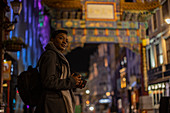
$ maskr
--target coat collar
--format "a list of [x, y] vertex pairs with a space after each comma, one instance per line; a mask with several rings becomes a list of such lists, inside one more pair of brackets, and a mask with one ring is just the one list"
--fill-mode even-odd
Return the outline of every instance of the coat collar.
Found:
[[67, 60], [63, 54], [63, 53], [60, 52], [55, 46], [52, 41], [49, 41], [45, 48], [47, 50], [52, 50], [56, 52], [62, 60], [66, 62], [68, 64], [69, 64]]

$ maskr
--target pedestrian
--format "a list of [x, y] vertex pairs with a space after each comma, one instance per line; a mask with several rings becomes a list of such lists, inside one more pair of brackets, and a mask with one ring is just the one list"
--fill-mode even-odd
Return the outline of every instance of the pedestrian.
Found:
[[70, 70], [69, 63], [63, 54], [64, 51], [68, 45], [67, 31], [65, 30], [57, 30], [52, 33], [50, 40], [46, 46], [45, 48], [45, 52], [39, 61], [39, 69], [41, 77], [42, 84], [43, 90], [41, 97], [41, 99], [35, 110], [35, 113], [74, 113], [75, 104], [75, 100], [74, 95], [72, 89], [77, 88], [79, 88], [82, 84], [81, 75], [76, 76], [72, 76], [75, 74], [71, 74]]

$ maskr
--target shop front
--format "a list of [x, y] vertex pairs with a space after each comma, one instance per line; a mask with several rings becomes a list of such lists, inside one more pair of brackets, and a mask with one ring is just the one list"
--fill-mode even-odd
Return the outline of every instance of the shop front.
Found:
[[4, 54], [3, 70], [3, 97], [5, 108], [5, 112], [8, 113], [14, 113], [15, 111], [16, 98], [16, 94], [17, 90], [16, 92], [17, 81], [18, 65], [17, 61], [9, 54], [7, 53]]
[[[163, 65], [161, 66], [160, 66], [151, 70], [148, 71], [149, 79], [148, 92], [149, 94], [152, 98], [152, 102], [155, 110], [158, 111], [160, 106], [160, 101], [162, 97], [169, 97], [170, 95], [170, 77], [168, 73], [170, 72], [168, 70], [164, 71], [163, 73], [163, 69], [165, 66]], [[166, 69], [167, 69], [167, 65], [166, 64]]]
[[158, 109], [159, 109], [159, 106], [161, 97], [169, 96], [169, 81], [165, 81], [163, 82], [162, 82], [151, 84], [148, 86], [148, 90], [149, 94], [152, 98], [152, 102], [155, 108]]

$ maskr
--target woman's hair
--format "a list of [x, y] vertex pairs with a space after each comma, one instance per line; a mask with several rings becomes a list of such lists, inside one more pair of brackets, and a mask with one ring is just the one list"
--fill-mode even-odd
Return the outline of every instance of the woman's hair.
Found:
[[55, 38], [59, 33], [63, 33], [67, 35], [69, 33], [65, 30], [56, 30], [52, 32], [50, 39], [53, 38]]

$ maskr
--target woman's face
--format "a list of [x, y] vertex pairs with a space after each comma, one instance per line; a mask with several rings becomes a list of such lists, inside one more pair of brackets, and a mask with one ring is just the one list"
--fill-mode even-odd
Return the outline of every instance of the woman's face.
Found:
[[68, 39], [66, 34], [64, 33], [60, 33], [53, 39], [52, 40], [55, 46], [58, 50], [62, 52], [67, 48], [68, 44]]

